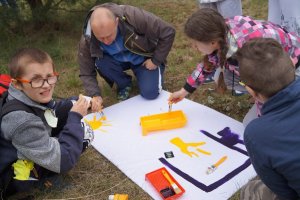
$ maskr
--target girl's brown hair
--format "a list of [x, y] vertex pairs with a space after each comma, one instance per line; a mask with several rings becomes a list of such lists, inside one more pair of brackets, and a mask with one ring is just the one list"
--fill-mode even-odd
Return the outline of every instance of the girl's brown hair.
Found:
[[38, 63], [43, 64], [47, 62], [48, 62], [52, 63], [53, 69], [53, 71], [55, 71], [53, 62], [49, 54], [39, 49], [33, 48], [23, 48], [19, 50], [12, 56], [10, 63], [8, 64], [10, 75], [13, 78], [19, 78], [22, 76], [27, 65], [34, 63]]
[[[228, 28], [226, 24], [224, 19], [221, 14], [214, 10], [209, 8], [203, 8], [198, 10], [190, 16], [185, 24], [184, 31], [187, 36], [192, 39], [196, 40], [200, 42], [206, 43], [214, 41], [218, 42], [220, 46], [220, 50], [218, 52], [218, 56], [220, 60], [220, 67], [223, 68], [226, 63], [226, 56], [228, 49], [228, 47], [226, 39], [228, 31]], [[224, 76], [222, 71], [218, 80], [218, 90], [223, 93], [227, 88], [224, 81]], [[210, 65], [207, 63], [203, 65], [208, 67], [207, 71], [212, 71], [209, 68]], [[207, 62], [207, 56], [205, 54], [204, 62]]]

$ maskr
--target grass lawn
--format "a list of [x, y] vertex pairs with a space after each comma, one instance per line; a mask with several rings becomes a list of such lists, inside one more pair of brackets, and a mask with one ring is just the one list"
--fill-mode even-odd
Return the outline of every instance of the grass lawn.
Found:
[[[4, 29], [0, 28], [0, 46], [2, 47], [0, 53], [0, 73], [6, 72], [6, 66], [12, 53], [21, 47], [38, 47], [48, 52], [52, 57], [60, 74], [60, 80], [56, 87], [55, 97], [61, 98], [85, 93], [78, 76], [79, 72], [78, 64], [76, 59], [77, 55], [77, 45], [80, 37], [82, 24], [87, 11], [95, 1], [83, 1], [83, 4], [76, 4], [76, 12], [68, 12], [63, 10], [59, 12], [54, 23], [45, 24], [41, 29], [35, 30], [30, 24], [22, 24], [22, 31], [14, 27], [13, 21], [7, 22], [12, 26], [11, 30]], [[108, 195], [115, 193], [125, 193], [129, 194], [131, 200], [148, 200], [152, 198], [128, 178], [116, 167], [100, 154], [90, 147], [82, 156], [76, 167], [67, 174], [51, 181], [53, 186], [49, 188], [37, 188], [34, 192], [35, 199], [98, 199], [103, 200], [108, 198]], [[191, 73], [194, 68], [196, 63], [200, 60], [201, 55], [193, 50], [183, 32], [183, 26], [188, 16], [198, 8], [196, 0], [119, 0], [118, 2], [122, 4], [128, 4], [139, 7], [154, 13], [170, 23], [176, 28], [176, 38], [168, 58], [168, 66], [165, 72], [165, 90], [172, 92], [180, 89], [183, 85], [187, 76]], [[249, 108], [249, 96], [233, 97], [229, 91], [224, 95], [218, 94], [208, 89], [215, 87], [212, 85], [205, 85], [187, 98], [210, 107], [231, 117], [240, 121]], [[242, 0], [244, 14], [252, 16], [258, 19], [267, 19], [267, 0]], [[116, 89], [112, 89], [101, 79], [100, 83], [103, 90], [104, 107], [117, 103], [116, 94]], [[232, 200], [238, 199], [237, 194], [230, 198]], [[133, 96], [139, 93], [136, 89], [132, 93]], [[21, 8], [26, 9], [25, 3]], [[0, 13], [4, 9], [0, 7]], [[24, 16], [27, 14], [20, 13]]]

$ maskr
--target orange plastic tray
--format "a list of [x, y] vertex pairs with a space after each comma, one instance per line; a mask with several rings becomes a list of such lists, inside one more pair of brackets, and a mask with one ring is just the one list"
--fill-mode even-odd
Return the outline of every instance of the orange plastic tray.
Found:
[[[164, 200], [174, 200], [181, 196], [185, 191], [184, 189], [174, 178], [166, 169], [167, 168], [163, 167], [151, 172], [146, 174], [145, 176], [146, 180], [147, 180], [153, 185], [156, 190]], [[169, 176], [176, 185], [180, 188], [181, 192], [172, 196], [165, 198], [164, 197], [161, 193], [160, 191], [168, 187], [170, 188], [171, 186], [170, 184], [164, 176], [163, 177], [162, 170], [164, 170]]]
[[180, 110], [176, 111], [174, 111], [158, 114], [151, 115], [147, 116], [144, 116], [140, 118], [140, 122], [142, 129], [142, 131], [143, 135], [147, 135], [149, 132], [154, 131], [161, 130], [165, 130], [183, 127], [186, 124], [187, 120], [185, 114]]

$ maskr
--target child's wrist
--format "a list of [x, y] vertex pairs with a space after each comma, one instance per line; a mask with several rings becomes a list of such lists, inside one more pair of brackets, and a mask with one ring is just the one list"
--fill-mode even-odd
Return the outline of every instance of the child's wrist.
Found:
[[183, 88], [181, 88], [181, 92], [184, 96], [184, 97], [188, 95], [190, 93]]

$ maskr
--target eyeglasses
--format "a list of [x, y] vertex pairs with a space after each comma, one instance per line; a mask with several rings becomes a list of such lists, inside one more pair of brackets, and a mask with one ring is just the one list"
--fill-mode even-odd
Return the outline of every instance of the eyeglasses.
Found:
[[58, 78], [59, 74], [56, 72], [54, 72], [52, 76], [50, 76], [45, 79], [39, 78], [31, 80], [31, 81], [19, 78], [16, 78], [17, 81], [24, 83], [28, 83], [30, 84], [32, 88], [40, 88], [44, 85], [45, 81], [50, 85], [51, 85], [55, 84], [58, 80]]

